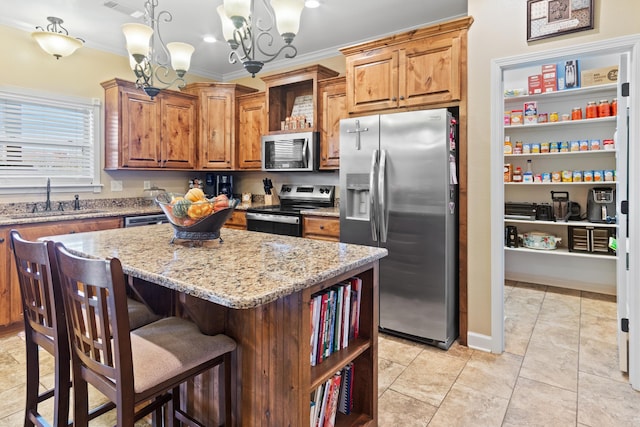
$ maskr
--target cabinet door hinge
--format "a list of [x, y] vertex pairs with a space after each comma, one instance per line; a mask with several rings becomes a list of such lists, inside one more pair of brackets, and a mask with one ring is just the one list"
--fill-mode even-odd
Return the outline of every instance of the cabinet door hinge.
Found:
[[622, 318], [621, 321], [621, 328], [622, 332], [624, 332], [628, 333], [629, 331], [629, 319], [627, 318]]
[[621, 89], [621, 93], [623, 97], [628, 97], [630, 88], [629, 86], [629, 82], [626, 82], [622, 84]]

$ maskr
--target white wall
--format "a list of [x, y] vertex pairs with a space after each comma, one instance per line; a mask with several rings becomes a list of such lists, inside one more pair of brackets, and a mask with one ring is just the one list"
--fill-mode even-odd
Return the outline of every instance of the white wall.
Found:
[[[638, 18], [640, 14], [640, 0], [595, 0], [595, 29], [529, 43], [526, 40], [526, 0], [469, 0], [468, 13], [475, 18], [469, 33], [469, 47], [468, 62], [469, 66], [468, 143], [468, 202], [469, 208], [468, 231], [468, 278], [468, 312], [470, 333], [491, 336], [491, 301], [490, 266], [491, 262], [490, 233], [503, 233], [502, 229], [491, 231], [490, 222], [490, 111], [490, 63], [492, 59], [539, 51], [564, 47], [631, 34], [640, 33]], [[502, 164], [493, 166], [502, 168]]]

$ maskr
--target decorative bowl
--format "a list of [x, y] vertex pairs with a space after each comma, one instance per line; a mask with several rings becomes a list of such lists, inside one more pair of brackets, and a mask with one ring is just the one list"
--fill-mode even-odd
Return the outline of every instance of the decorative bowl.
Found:
[[213, 240], [220, 237], [220, 229], [232, 214], [238, 203], [238, 199], [228, 199], [228, 206], [224, 206], [225, 202], [218, 199], [206, 199], [194, 202], [186, 201], [183, 194], [163, 192], [156, 197], [156, 202], [161, 208], [167, 217], [174, 229], [174, 239], [199, 240]]
[[526, 232], [519, 236], [522, 238], [523, 246], [527, 248], [533, 249], [546, 250], [553, 250], [557, 248], [562, 239], [553, 235], [547, 233], [536, 231]]

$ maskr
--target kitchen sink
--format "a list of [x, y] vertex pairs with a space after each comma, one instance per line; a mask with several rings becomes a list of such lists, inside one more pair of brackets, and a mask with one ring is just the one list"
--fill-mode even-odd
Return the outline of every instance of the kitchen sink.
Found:
[[49, 211], [26, 212], [22, 214], [9, 215], [9, 218], [12, 219], [37, 218], [50, 217], [54, 217], [76, 215], [88, 214], [104, 212], [102, 210], [88, 209], [79, 209], [81, 210], [57, 211], [59, 210]]

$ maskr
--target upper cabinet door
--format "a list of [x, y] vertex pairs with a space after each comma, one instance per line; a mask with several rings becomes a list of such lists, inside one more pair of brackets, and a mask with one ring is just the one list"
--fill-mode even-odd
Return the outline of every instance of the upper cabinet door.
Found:
[[178, 94], [163, 93], [160, 102], [162, 123], [161, 166], [173, 169], [193, 169], [195, 166], [195, 153], [197, 130], [196, 123], [196, 102], [195, 98], [189, 97], [187, 98]]
[[419, 42], [411, 43], [404, 49], [400, 50], [399, 85], [399, 106], [411, 106], [460, 100], [460, 37], [442, 36], [423, 40]]
[[340, 120], [348, 117], [347, 109], [346, 90], [346, 82], [344, 76], [325, 80], [319, 82], [319, 110], [320, 132], [320, 169], [339, 169], [340, 143]]
[[160, 167], [160, 135], [159, 108], [157, 103], [153, 101], [143, 92], [123, 91], [122, 96], [122, 127], [121, 152], [122, 167]]
[[213, 94], [207, 94], [201, 105], [203, 105], [201, 130], [203, 128], [203, 134], [200, 138], [199, 155], [199, 167], [205, 169], [233, 169], [233, 163], [234, 151], [232, 133], [234, 116], [233, 105], [233, 91], [219, 91], [219, 93]]
[[346, 58], [347, 68], [346, 73], [348, 84], [347, 100], [349, 112], [356, 113], [381, 110], [398, 107], [398, 49], [381, 49]]
[[265, 93], [261, 92], [254, 95], [246, 95], [238, 98], [238, 129], [237, 133], [238, 155], [238, 165], [240, 169], [247, 169], [260, 170], [262, 166], [261, 157], [261, 136], [266, 134], [267, 123], [266, 102]]

